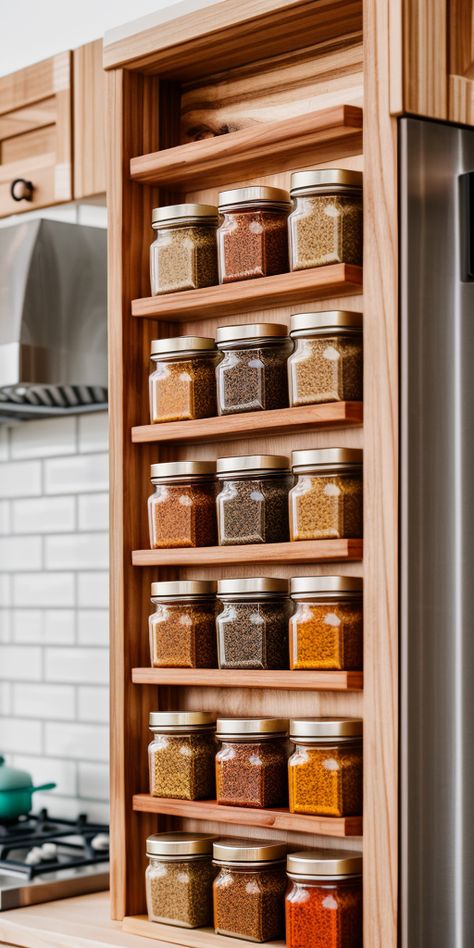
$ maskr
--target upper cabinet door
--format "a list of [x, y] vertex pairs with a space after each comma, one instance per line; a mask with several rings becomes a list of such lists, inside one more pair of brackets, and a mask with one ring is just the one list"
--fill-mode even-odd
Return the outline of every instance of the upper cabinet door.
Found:
[[74, 87], [74, 199], [82, 199], [105, 193], [106, 188], [105, 171], [105, 73], [102, 66], [103, 44], [100, 39], [75, 49], [73, 55]]
[[0, 78], [0, 217], [72, 200], [72, 53], [64, 52], [39, 63]]

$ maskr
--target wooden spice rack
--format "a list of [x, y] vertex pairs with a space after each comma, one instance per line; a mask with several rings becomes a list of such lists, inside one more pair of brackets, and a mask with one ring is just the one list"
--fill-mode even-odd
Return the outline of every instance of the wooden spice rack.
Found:
[[[108, 94], [108, 144], [111, 535], [111, 829], [112, 839], [111, 892], [114, 917], [123, 919], [126, 932], [190, 948], [235, 948], [236, 941], [205, 930], [188, 930], [150, 923], [144, 917], [145, 836], [167, 829], [197, 829], [224, 834], [284, 839], [293, 848], [320, 846], [364, 851], [364, 948], [396, 948], [397, 940], [397, 405], [396, 130], [388, 102], [388, 0], [224, 0], [196, 12], [179, 9], [175, 21], [159, 13], [155, 25], [104, 39]], [[158, 800], [148, 795], [148, 713], [158, 709], [200, 709], [220, 713], [311, 717], [338, 714], [364, 717], [364, 829], [360, 818], [337, 821], [273, 810], [263, 811], [218, 806], [215, 801]], [[364, 672], [274, 672], [149, 668], [148, 632], [150, 582], [159, 579], [315, 575], [326, 573], [364, 577]], [[148, 263], [152, 207], [184, 201], [215, 203], [220, 184], [229, 189], [251, 183], [288, 188], [290, 171], [319, 165], [364, 171], [364, 287], [361, 268], [341, 264], [151, 298]], [[252, 453], [290, 454], [293, 449], [340, 447], [364, 449], [364, 540], [336, 540], [182, 550], [148, 550], [149, 463]], [[330, 404], [151, 426], [148, 422], [149, 343], [156, 337], [187, 333], [214, 336], [217, 326], [258, 321], [284, 321], [304, 310], [346, 309], [364, 313], [364, 404]], [[362, 5], [366, 32], [362, 44]]]

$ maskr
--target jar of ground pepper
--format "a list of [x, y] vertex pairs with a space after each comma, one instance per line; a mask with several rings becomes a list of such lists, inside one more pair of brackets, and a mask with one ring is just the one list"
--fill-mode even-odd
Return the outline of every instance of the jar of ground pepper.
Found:
[[287, 767], [287, 743], [288, 721], [276, 718], [244, 719], [219, 718], [216, 725], [216, 737], [223, 744], [216, 756], [216, 787], [218, 804], [243, 807], [266, 808], [286, 805], [288, 796]]
[[188, 668], [215, 668], [217, 664], [215, 621], [216, 611], [216, 582], [200, 580], [185, 580], [169, 582], [155, 582], [151, 584], [151, 601], [156, 607], [149, 620], [151, 666], [161, 668], [167, 667]]
[[152, 712], [149, 716], [149, 727], [153, 734], [153, 739], [148, 748], [151, 795], [157, 797], [196, 800], [215, 797], [215, 724], [212, 714], [208, 712], [176, 711], [178, 712]]
[[216, 391], [215, 370], [219, 357], [213, 339], [202, 337], [185, 336], [176, 338], [153, 340], [151, 344], [151, 359], [155, 367], [149, 378], [150, 418], [152, 423], [188, 420], [212, 416], [216, 414]]
[[289, 493], [290, 526], [291, 541], [316, 539], [361, 538], [363, 531], [363, 514], [362, 449], [329, 448], [320, 450], [292, 452], [292, 469], [298, 481]]
[[286, 926], [286, 948], [362, 948], [362, 858], [360, 854], [334, 850], [308, 850], [290, 854], [287, 858], [287, 873], [289, 882], [285, 902]]
[[180, 461], [171, 463], [160, 463], [151, 465], [151, 481], [155, 486], [155, 490], [148, 500], [148, 508], [150, 543], [151, 549], [207, 546], [216, 544], [217, 534], [215, 500], [215, 462], [199, 461]]
[[217, 409], [219, 415], [261, 410], [280, 409], [288, 406], [287, 360], [292, 348], [285, 325], [273, 323], [221, 327], [217, 329], [216, 341], [218, 350], [225, 354], [216, 369], [217, 389]]
[[295, 172], [291, 177], [290, 195], [294, 202], [294, 209], [289, 218], [289, 234], [291, 271], [339, 263], [362, 265], [363, 237], [362, 173], [338, 169], [325, 169], [317, 171]]
[[222, 608], [216, 617], [219, 668], [282, 669], [288, 667], [288, 622], [292, 607], [288, 594], [288, 580], [264, 577], [218, 580], [217, 599]]
[[219, 213], [223, 219], [217, 232], [219, 271], [219, 283], [225, 283], [288, 272], [288, 215], [291, 208], [290, 198], [286, 191], [273, 187], [254, 186], [222, 192], [218, 195]]
[[286, 886], [285, 860], [287, 846], [283, 843], [267, 840], [230, 838], [218, 840], [213, 846], [214, 864], [220, 870], [213, 884], [214, 926], [216, 933], [258, 942], [273, 940], [284, 934], [284, 898]]
[[290, 720], [290, 740], [295, 746], [295, 751], [289, 759], [289, 798], [290, 812], [334, 817], [359, 816], [362, 812], [362, 720], [351, 718], [320, 718]]
[[157, 834], [147, 837], [146, 850], [149, 862], [146, 872], [146, 894], [148, 918], [151, 921], [189, 928], [203, 927], [212, 924], [212, 885], [216, 872], [212, 864], [212, 846], [217, 837], [202, 833], [177, 832]]
[[359, 577], [337, 576], [318, 576], [296, 577], [291, 579], [291, 598], [295, 604], [295, 610], [289, 619], [290, 669], [361, 670], [363, 663], [363, 580]]
[[200, 204], [182, 204], [157, 208], [152, 210], [152, 226], [156, 235], [150, 249], [151, 295], [155, 295], [210, 286], [218, 283], [216, 232], [218, 221], [217, 207]]
[[220, 545], [236, 545], [287, 541], [289, 537], [288, 514], [288, 494], [293, 482], [286, 457], [273, 455], [255, 455], [251, 456], [227, 457], [217, 459], [217, 477], [221, 487], [217, 497], [218, 541]]
[[362, 319], [362, 314], [343, 311], [334, 311], [292, 315], [290, 323], [290, 336], [295, 342], [295, 349], [288, 361], [290, 400], [291, 406], [339, 401], [361, 401], [363, 392]]

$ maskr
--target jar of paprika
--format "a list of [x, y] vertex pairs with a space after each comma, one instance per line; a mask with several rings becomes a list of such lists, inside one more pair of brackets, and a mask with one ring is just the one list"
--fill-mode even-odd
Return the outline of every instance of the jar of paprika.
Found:
[[287, 857], [287, 873], [289, 881], [285, 902], [286, 928], [286, 948], [362, 948], [362, 857], [357, 853], [346, 853], [342, 851], [320, 850], [309, 850], [293, 853]]

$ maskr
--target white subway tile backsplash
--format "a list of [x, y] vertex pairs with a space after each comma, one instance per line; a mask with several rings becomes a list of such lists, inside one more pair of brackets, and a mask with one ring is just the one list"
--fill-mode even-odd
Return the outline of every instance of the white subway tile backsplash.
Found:
[[108, 801], [109, 797], [109, 773], [108, 766], [104, 764], [82, 763], [78, 763], [79, 796], [82, 798], [89, 798], [104, 801]]
[[31, 644], [43, 644], [44, 614], [40, 609], [16, 609], [12, 610], [12, 638], [16, 643]]
[[40, 569], [42, 565], [42, 542], [40, 537], [24, 536], [26, 537], [0, 537], [0, 569], [5, 572], [15, 572], [19, 570], [30, 570], [34, 571]]
[[109, 512], [109, 498], [107, 493], [82, 495], [78, 499], [78, 522], [79, 530], [108, 530]]
[[75, 416], [37, 420], [23, 423], [11, 429], [10, 444], [11, 458], [20, 460], [71, 454], [76, 453], [76, 428], [77, 420]]
[[[0, 501], [0, 535], [7, 535], [10, 531], [10, 505], [9, 501]], [[1, 569], [1, 563], [0, 566]]]
[[[45, 492], [49, 495], [104, 491], [108, 489], [108, 457], [106, 453], [45, 460]], [[0, 496], [2, 496], [1, 487], [1, 467], [0, 470]]]
[[[90, 568], [107, 569], [108, 565], [108, 533], [88, 533], [80, 534], [76, 533], [67, 535], [49, 536], [45, 537], [45, 564], [47, 569], [86, 569]], [[2, 542], [0, 538], [0, 550]]]
[[40, 722], [10, 717], [2, 717], [0, 720], [0, 746], [3, 753], [22, 753], [27, 754], [31, 752], [39, 755], [42, 751], [42, 732], [43, 724]]
[[97, 413], [85, 414], [79, 417], [79, 451], [82, 453], [97, 452], [107, 450], [108, 442], [108, 415], [106, 411]]
[[34, 533], [52, 533], [73, 531], [75, 527], [75, 497], [60, 496], [55, 498], [40, 498], [16, 500], [12, 502], [12, 531], [17, 534]]
[[82, 610], [78, 610], [78, 645], [98, 645], [107, 646], [109, 641], [109, 618], [107, 609], [86, 609]]
[[76, 698], [74, 686], [42, 684], [13, 684], [13, 712], [19, 717], [43, 718], [49, 720], [74, 720], [76, 715]]
[[41, 461], [26, 461], [0, 464], [0, 497], [4, 499], [18, 497], [31, 497], [40, 495], [42, 490], [41, 469]]
[[5, 715], [5, 716], [10, 715], [12, 710], [12, 706], [11, 689], [12, 687], [10, 683], [0, 681], [0, 716]]
[[45, 681], [57, 682], [103, 684], [108, 683], [108, 649], [93, 649], [73, 647], [63, 648], [56, 648], [52, 647], [45, 650]]
[[[62, 796], [58, 789], [52, 791], [35, 793], [33, 800], [33, 812], [37, 813], [43, 808], [47, 808], [57, 819], [72, 820], [76, 820], [80, 813], [86, 812], [91, 821], [95, 821], [95, 817], [91, 817], [91, 807], [88, 801], [84, 801], [75, 796]], [[98, 803], [95, 805], [103, 807], [104, 803]]]
[[44, 607], [71, 607], [75, 605], [75, 579], [73, 573], [59, 572], [41, 573], [17, 573], [13, 579], [13, 605], [17, 607], [23, 607], [30, 602], [35, 608]]
[[74, 610], [52, 609], [43, 611], [44, 630], [43, 628], [43, 642], [46, 644], [69, 645], [74, 643], [75, 639], [76, 614]]
[[84, 203], [77, 206], [77, 222], [83, 225], [107, 228], [107, 210], [106, 206], [95, 205]]
[[78, 607], [108, 607], [109, 597], [109, 585], [107, 572], [88, 572], [84, 573], [78, 573]]
[[6, 607], [11, 605], [11, 583], [12, 577], [6, 574], [0, 572], [0, 608]]
[[75, 723], [45, 723], [45, 744], [46, 754], [51, 754], [52, 756], [75, 760], [107, 762], [108, 757], [108, 747], [109, 743], [108, 728], [104, 725]]
[[8, 460], [9, 456], [9, 435], [8, 430], [4, 427], [0, 427], [0, 462], [4, 462]]
[[[0, 608], [0, 643], [10, 642], [12, 635], [13, 610], [6, 608]], [[0, 678], [2, 678], [0, 669]]]
[[[13, 766], [26, 771], [30, 773], [36, 786], [52, 782], [58, 784], [55, 794], [62, 794], [66, 796], [75, 796], [77, 792], [77, 762], [62, 760], [58, 758], [14, 755]], [[52, 801], [47, 806], [52, 809]]]
[[9, 681], [37, 681], [41, 680], [42, 674], [42, 652], [41, 648], [35, 646], [19, 645], [0, 645], [0, 665], [1, 679]]
[[78, 688], [78, 720], [86, 722], [108, 723], [109, 718], [109, 695], [108, 688], [103, 686], [85, 686], [83, 685]]

